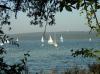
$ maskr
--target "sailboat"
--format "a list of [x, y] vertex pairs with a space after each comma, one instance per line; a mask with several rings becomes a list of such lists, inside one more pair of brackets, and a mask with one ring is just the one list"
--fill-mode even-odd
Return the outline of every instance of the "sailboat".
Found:
[[56, 34], [54, 37], [53, 45], [56, 47], [58, 47], [58, 46], [56, 38]]
[[54, 46], [57, 47], [58, 47], [58, 45], [56, 39], [55, 39], [53, 43]]
[[4, 41], [5, 45], [7, 42], [8, 41]]
[[16, 40], [18, 42], [19, 41], [18, 36]]
[[89, 39], [90, 43], [92, 40], [90, 37]]
[[4, 42], [4, 44], [8, 43], [9, 45], [10, 42], [7, 38]]
[[53, 40], [50, 34], [48, 41], [48, 44], [53, 44]]
[[63, 36], [61, 34], [60, 39], [60, 41], [63, 42]]
[[3, 46], [5, 44], [1, 42], [0, 45], [1, 46]]
[[44, 39], [42, 35], [41, 42], [44, 43]]
[[42, 35], [41, 42], [42, 42], [41, 46], [44, 46], [44, 39]]
[[10, 44], [9, 43], [11, 42], [7, 39], [6, 43]]

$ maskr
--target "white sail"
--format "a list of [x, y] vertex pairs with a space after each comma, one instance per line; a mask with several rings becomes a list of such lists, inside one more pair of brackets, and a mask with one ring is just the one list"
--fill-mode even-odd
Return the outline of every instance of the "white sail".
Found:
[[48, 44], [53, 44], [53, 40], [51, 36], [51, 34], [48, 40]]
[[8, 41], [7, 39], [6, 43], [10, 43], [9, 39]]
[[11, 42], [7, 39], [4, 41], [4, 44], [9, 43]]
[[90, 43], [92, 40], [90, 37], [89, 39]]
[[44, 40], [44, 39], [42, 35], [41, 41], [43, 44]]
[[60, 39], [60, 41], [63, 42], [63, 36], [61, 34]]
[[7, 43], [7, 41], [4, 41], [4, 43]]
[[18, 36], [16, 40], [18, 42], [19, 41]]
[[58, 46], [56, 38], [56, 34], [54, 38], [53, 44], [55, 47], [59, 47]]
[[57, 40], [54, 40], [53, 45], [56, 47], [58, 47], [58, 45], [56, 41]]
[[0, 43], [1, 46], [5, 45], [3, 44], [5, 43]]

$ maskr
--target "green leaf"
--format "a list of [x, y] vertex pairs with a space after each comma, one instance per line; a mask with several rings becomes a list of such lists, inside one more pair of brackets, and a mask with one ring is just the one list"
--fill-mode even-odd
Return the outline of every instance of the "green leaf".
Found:
[[66, 10], [71, 12], [72, 10], [73, 9], [69, 6], [67, 5], [65, 6]]
[[63, 8], [61, 5], [60, 10], [61, 13], [63, 9]]
[[99, 6], [98, 4], [97, 9], [100, 9], [100, 5]]
[[100, 50], [95, 50], [94, 53], [99, 56], [100, 56]]
[[78, 2], [76, 5], [77, 10], [78, 9], [80, 8], [80, 4]]
[[82, 3], [81, 6], [82, 7], [86, 4], [84, 3]]
[[84, 6], [84, 10], [87, 10], [87, 6]]
[[64, 2], [60, 2], [60, 12], [62, 12], [64, 6]]
[[0, 34], [4, 34], [5, 33], [1, 30], [0, 29]]

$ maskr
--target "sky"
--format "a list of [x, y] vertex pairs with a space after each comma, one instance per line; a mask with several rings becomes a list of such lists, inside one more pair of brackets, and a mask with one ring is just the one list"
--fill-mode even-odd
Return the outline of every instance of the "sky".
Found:
[[[60, 12], [57, 13], [55, 17], [56, 21], [56, 24], [53, 26], [47, 26], [47, 30], [48, 32], [52, 32], [67, 31], [89, 31], [90, 29], [86, 23], [87, 23], [85, 15], [82, 15], [80, 16], [79, 12], [75, 10], [73, 12], [69, 12], [64, 10], [64, 11], [60, 13]], [[44, 27], [40, 28], [39, 26], [30, 25], [30, 20], [27, 16], [26, 18], [26, 14], [20, 13], [18, 13], [18, 17], [19, 18], [15, 19], [13, 14], [11, 20], [11, 25], [12, 29], [13, 30], [9, 31], [8, 30], [5, 26], [4, 29], [6, 29], [5, 32], [8, 33], [14, 34], [17, 33], [22, 33], [37, 32], [43, 32], [44, 31]]]

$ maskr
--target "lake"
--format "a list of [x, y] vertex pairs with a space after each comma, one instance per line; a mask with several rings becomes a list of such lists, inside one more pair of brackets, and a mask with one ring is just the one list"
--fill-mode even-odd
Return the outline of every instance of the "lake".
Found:
[[[71, 49], [75, 50], [83, 48], [89, 48], [100, 49], [100, 39], [95, 37], [94, 33], [93, 35], [88, 35], [88, 33], [86, 33], [87, 35], [81, 33], [81, 34], [76, 33], [78, 34], [73, 33], [73, 34], [69, 36], [68, 34], [64, 33], [62, 33], [62, 34], [64, 38], [64, 42], [60, 42], [59, 38], [60, 34], [61, 33], [57, 33], [56, 37], [58, 38], [56, 38], [58, 45], [58, 47], [54, 47], [53, 45], [50, 45], [47, 43], [47, 39], [45, 40], [44, 45], [45, 46], [41, 46], [41, 40], [42, 34], [36, 34], [38, 35], [30, 34], [22, 34], [19, 36], [17, 35], [12, 36], [16, 38], [18, 36], [19, 40], [18, 43], [21, 45], [18, 47], [10, 45], [4, 45], [5, 49], [6, 47], [7, 53], [5, 57], [5, 61], [8, 61], [6, 62], [10, 64], [17, 63], [18, 63], [21, 58], [23, 58], [23, 54], [27, 52], [28, 51], [30, 51], [30, 57], [28, 59], [27, 65], [29, 68], [29, 70], [32, 74], [41, 71], [39, 70], [43, 70], [48, 71], [52, 69], [56, 69], [60, 71], [64, 70], [64, 69], [72, 67], [77, 65], [78, 67], [82, 68], [86, 68], [88, 63], [92, 63], [95, 62], [95, 59], [91, 58], [83, 58], [79, 56], [80, 57], [75, 57], [75, 59], [72, 55], [71, 57], [71, 53], [70, 51]], [[91, 41], [89, 41], [89, 39], [91, 36]], [[75, 36], [75, 38], [73, 37], [71, 36]], [[53, 33], [52, 36], [54, 35]], [[78, 37], [79, 35], [79, 39]]]

